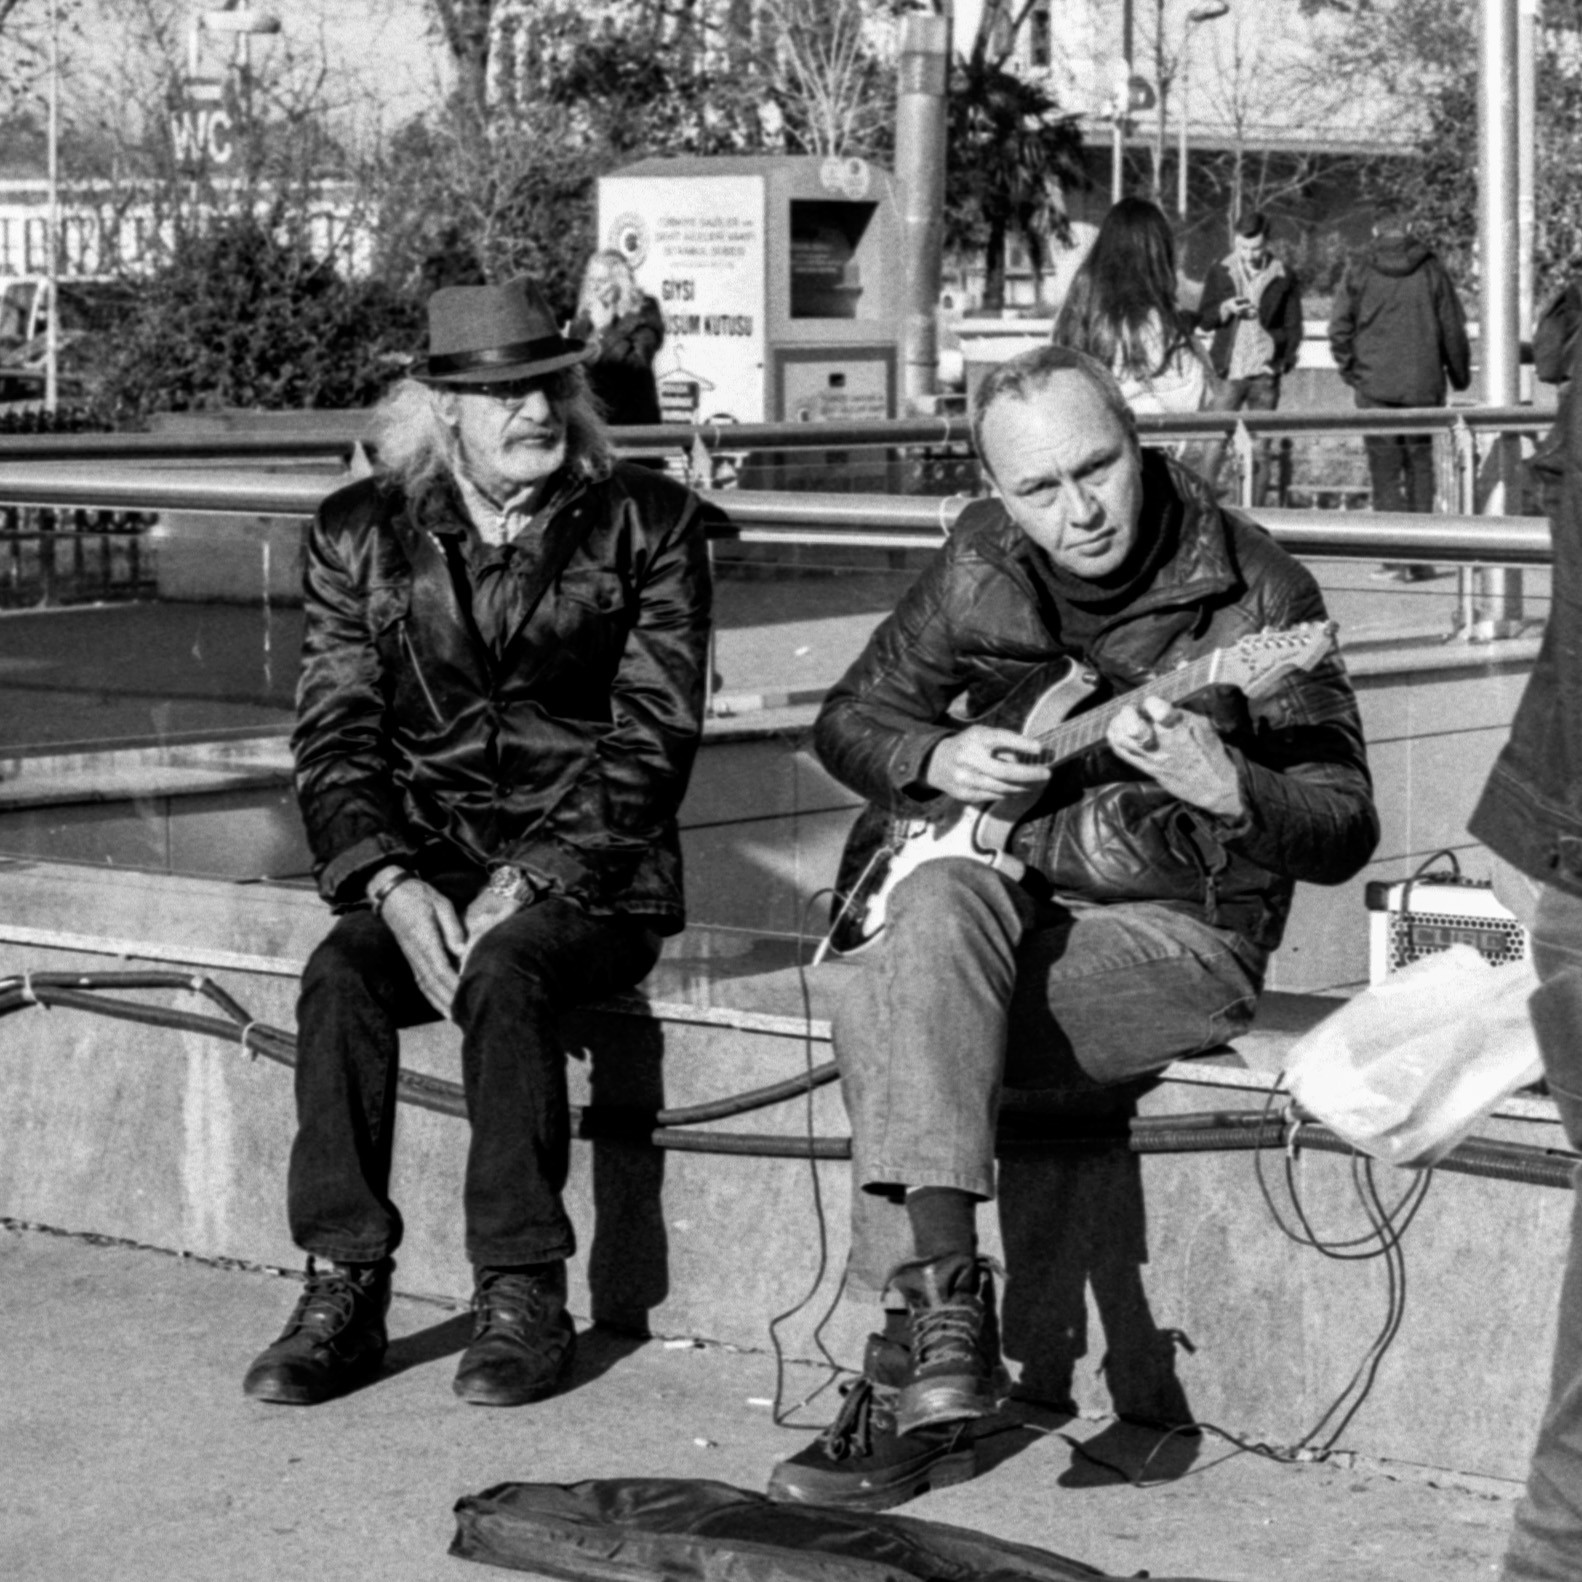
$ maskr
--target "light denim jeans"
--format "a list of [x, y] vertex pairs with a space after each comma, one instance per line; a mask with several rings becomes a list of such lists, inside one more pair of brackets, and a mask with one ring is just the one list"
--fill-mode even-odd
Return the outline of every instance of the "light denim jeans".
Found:
[[858, 1292], [882, 1291], [891, 1270], [914, 1254], [901, 1189], [927, 1185], [957, 1187], [987, 1201], [995, 1196], [995, 1128], [1002, 1088], [1085, 1092], [1144, 1077], [1179, 1057], [1215, 1046], [1244, 1028], [1254, 1014], [1264, 955], [1237, 935], [1161, 904], [1142, 902], [1101, 906], [1072, 900], [1039, 902], [982, 863], [947, 857], [925, 864], [898, 886], [889, 902], [887, 927], [836, 1008], [834, 1042], [853, 1139], [853, 1235], [847, 1282]]
[[[1506, 1582], [1573, 1582], [1582, 1577], [1582, 1192], [1574, 1203], [1569, 1249], [1562, 1284], [1550, 1395], [1532, 1460], [1526, 1492], [1518, 1506], [1503, 1573]], [[1582, 899], [1551, 886], [1543, 886], [1531, 924], [1534, 962], [1541, 984], [1528, 1003], [1541, 1052], [1547, 1080], [1571, 1147], [1582, 1151]]]

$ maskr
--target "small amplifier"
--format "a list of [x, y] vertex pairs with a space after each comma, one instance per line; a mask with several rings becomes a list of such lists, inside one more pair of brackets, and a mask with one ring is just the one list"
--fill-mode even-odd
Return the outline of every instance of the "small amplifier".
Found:
[[1445, 873], [1432, 873], [1420, 879], [1395, 883], [1372, 881], [1365, 886], [1365, 904], [1370, 914], [1370, 982], [1376, 983], [1415, 960], [1458, 943], [1473, 946], [1494, 966], [1525, 959], [1530, 955], [1529, 934], [1516, 919], [1494, 896], [1490, 884]]

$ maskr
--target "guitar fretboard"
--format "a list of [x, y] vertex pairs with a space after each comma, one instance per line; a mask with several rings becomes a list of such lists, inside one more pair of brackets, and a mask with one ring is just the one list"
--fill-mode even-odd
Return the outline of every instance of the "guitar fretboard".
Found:
[[1044, 745], [1037, 762], [1054, 766], [1098, 744], [1105, 738], [1110, 724], [1122, 710], [1144, 696], [1156, 696], [1173, 703], [1182, 701], [1211, 684], [1221, 652], [1215, 651], [1190, 662], [1176, 670], [1095, 709], [1059, 723], [1034, 738]]

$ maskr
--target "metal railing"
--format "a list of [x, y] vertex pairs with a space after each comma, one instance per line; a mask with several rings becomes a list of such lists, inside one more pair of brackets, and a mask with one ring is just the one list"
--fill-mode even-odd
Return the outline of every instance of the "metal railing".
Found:
[[[346, 480], [321, 475], [200, 471], [147, 467], [70, 467], [0, 462], [0, 505], [66, 506], [107, 509], [306, 516]], [[1424, 515], [1342, 511], [1320, 512], [1270, 509], [1258, 512], [1258, 520], [1294, 553], [1329, 558], [1426, 558], [1465, 564], [1545, 564], [1552, 558], [1547, 521], [1538, 517]], [[971, 500], [962, 494], [940, 499], [912, 496], [742, 490], [711, 496], [723, 518], [716, 536], [743, 542], [923, 549], [938, 546]]]
[[[1456, 456], [1456, 511], [1449, 515], [1415, 516], [1349, 511], [1258, 510], [1258, 516], [1289, 548], [1306, 555], [1440, 560], [1462, 565], [1458, 624], [1465, 636], [1512, 636], [1523, 625], [1520, 566], [1549, 560], [1547, 524], [1539, 517], [1477, 515], [1481, 441], [1495, 447], [1500, 436], [1532, 436], [1547, 429], [1553, 414], [1517, 408], [1360, 409], [1331, 412], [1206, 413], [1139, 418], [1139, 427], [1150, 444], [1222, 436], [1236, 450], [1242, 500], [1250, 507], [1255, 446], [1281, 435], [1338, 436], [1413, 433], [1448, 434]], [[351, 461], [367, 430], [367, 412], [313, 414], [311, 424], [193, 433], [0, 436], [0, 503], [145, 512], [166, 510], [308, 515], [345, 476], [338, 468], [274, 470], [268, 466]], [[725, 535], [745, 544], [794, 543], [914, 550], [938, 542], [966, 502], [962, 494], [837, 494], [824, 490], [711, 490], [735, 526]], [[758, 451], [942, 448], [971, 457], [970, 431], [963, 416], [842, 423], [658, 425], [617, 431], [622, 448], [636, 453], [681, 452], [692, 481], [708, 489], [716, 457]]]

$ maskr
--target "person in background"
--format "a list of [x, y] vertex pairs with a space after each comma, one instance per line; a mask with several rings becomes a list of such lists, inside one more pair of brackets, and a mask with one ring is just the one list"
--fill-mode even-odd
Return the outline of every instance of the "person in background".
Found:
[[[1052, 331], [1052, 343], [1088, 354], [1112, 372], [1129, 406], [1136, 414], [1185, 414], [1217, 406], [1218, 392], [1205, 354], [1196, 341], [1189, 316], [1180, 308], [1174, 241], [1168, 220], [1158, 206], [1139, 198], [1125, 198], [1109, 210], [1086, 258], [1075, 274]], [[1178, 447], [1178, 457], [1207, 478], [1217, 469], [1224, 444], [1211, 440]]]
[[592, 390], [602, 408], [607, 422], [614, 426], [651, 425], [662, 421], [652, 365], [664, 338], [664, 319], [658, 302], [642, 292], [623, 253], [605, 249], [592, 255], [584, 271], [577, 312], [568, 332], [572, 338], [585, 341], [594, 349], [586, 370]]
[[[1445, 266], [1426, 245], [1412, 236], [1403, 218], [1386, 212], [1375, 221], [1373, 246], [1347, 270], [1334, 301], [1328, 332], [1334, 359], [1343, 380], [1354, 389], [1356, 407], [1368, 409], [1444, 406], [1448, 387], [1460, 392], [1468, 388], [1472, 373], [1464, 310]], [[1374, 510], [1428, 513], [1435, 508], [1435, 485], [1431, 434], [1384, 434], [1365, 438]], [[1403, 580], [1425, 580], [1436, 575], [1432, 565], [1385, 566]]]
[[[1582, 403], [1564, 402], [1555, 437], [1562, 472], [1552, 525], [1554, 597], [1544, 637], [1512, 725], [1467, 828], [1495, 854], [1494, 893], [1529, 929], [1539, 986], [1527, 1002], [1549, 1087], [1571, 1148], [1582, 1151], [1582, 813], [1582, 521]], [[1582, 1575], [1582, 1199], [1576, 1194], [1560, 1298], [1549, 1396], [1501, 1573], [1505, 1582], [1572, 1582]], [[1575, 350], [1569, 370], [1575, 385]]]
[[1189, 316], [1179, 307], [1174, 241], [1168, 220], [1157, 206], [1140, 198], [1124, 198], [1109, 210], [1087, 256], [1073, 278], [1051, 334], [1053, 343], [1086, 353], [1111, 370], [1134, 413], [1193, 413], [1206, 406], [1211, 389], [1205, 357], [1195, 341]]
[[[1212, 335], [1209, 356], [1215, 372], [1224, 382], [1221, 405], [1224, 410], [1272, 411], [1278, 408], [1282, 377], [1295, 367], [1302, 343], [1303, 325], [1300, 284], [1296, 275], [1270, 249], [1270, 228], [1266, 215], [1254, 209], [1237, 222], [1232, 252], [1213, 264], [1206, 275], [1198, 315], [1199, 326]], [[1255, 453], [1252, 485], [1254, 506], [1265, 502], [1269, 470], [1266, 440]]]
[[565, 1273], [576, 1239], [562, 1200], [571, 1137], [560, 1013], [636, 985], [654, 965], [661, 937], [684, 925], [677, 815], [701, 735], [711, 587], [702, 503], [679, 483], [615, 460], [580, 371], [588, 348], [560, 335], [542, 291], [526, 280], [442, 289], [429, 298], [429, 354], [375, 411], [376, 473], [328, 496], [305, 544], [303, 652], [293, 744], [296, 790], [320, 893], [337, 916], [306, 965], [298, 1007], [297, 1130], [287, 1173], [287, 1222], [309, 1261], [303, 1294], [283, 1333], [249, 1367], [243, 1392], [266, 1403], [314, 1405], [378, 1376], [403, 1218], [389, 1192], [401, 1028], [445, 1018], [457, 1024], [470, 1132], [463, 1195], [466, 1252], [475, 1272], [473, 1332], [453, 1389], [469, 1404], [511, 1406], [538, 1399], [563, 1383], [576, 1350]]

